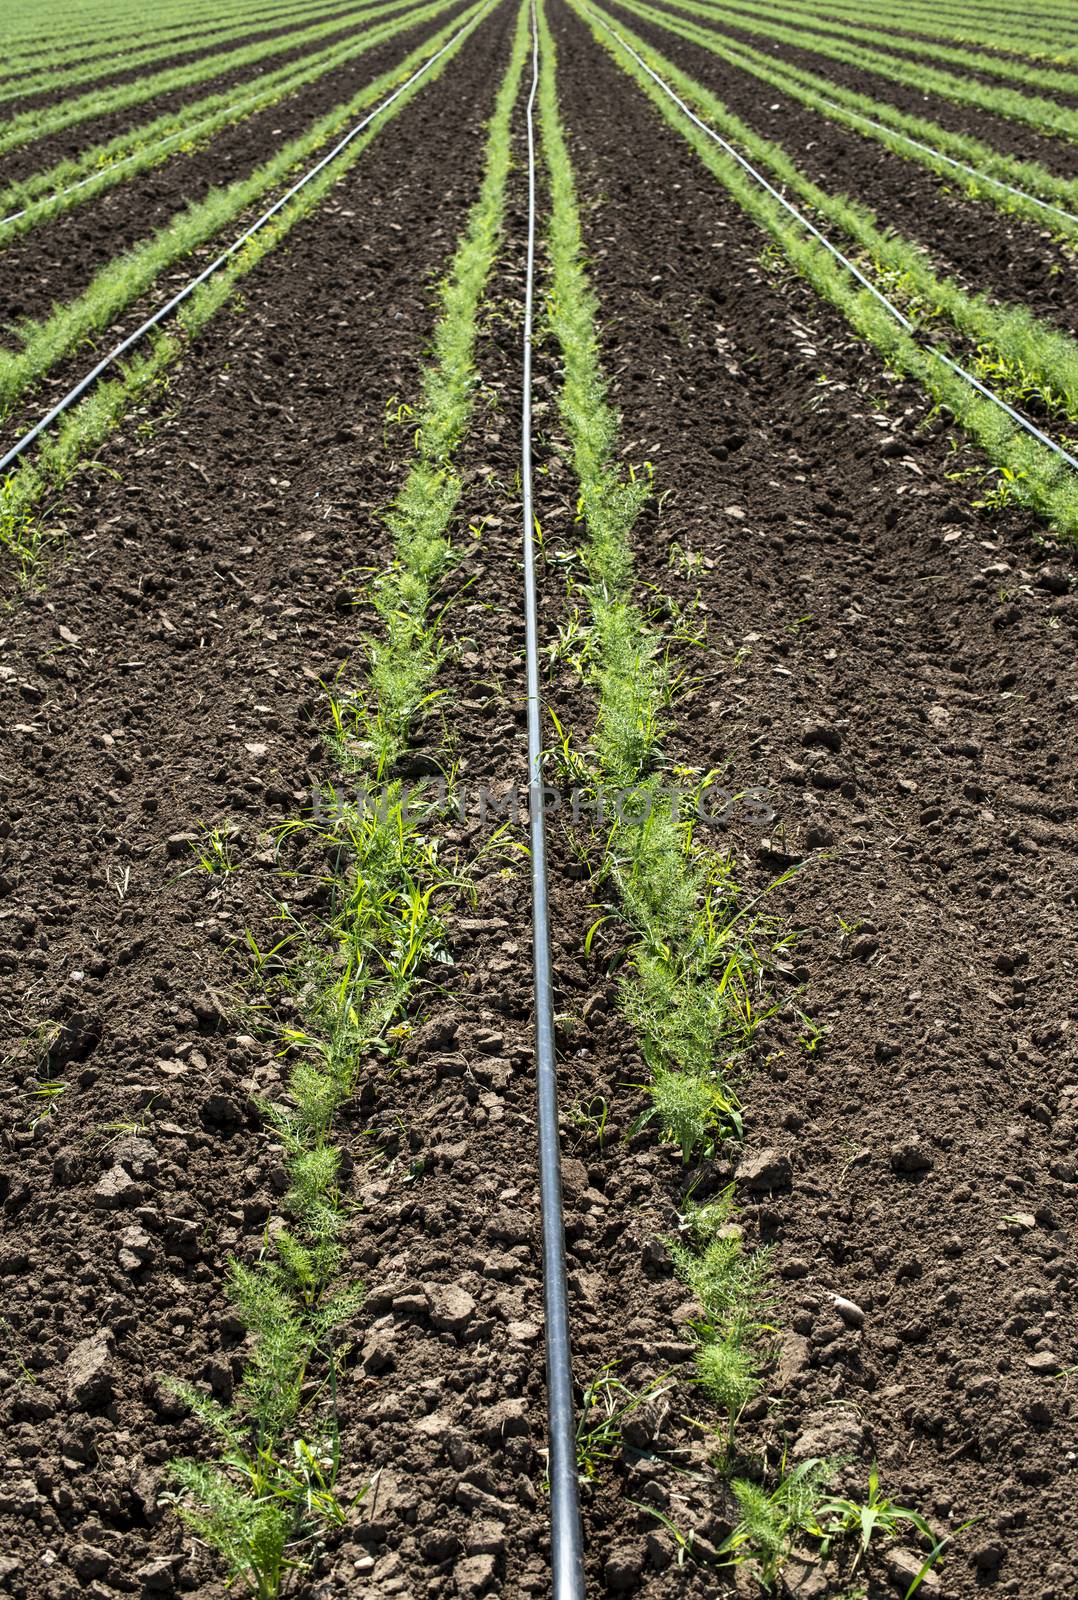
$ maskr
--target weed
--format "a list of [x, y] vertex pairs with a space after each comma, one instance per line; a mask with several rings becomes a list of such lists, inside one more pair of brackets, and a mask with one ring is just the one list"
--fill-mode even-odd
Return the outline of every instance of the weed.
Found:
[[604, 1365], [584, 1390], [580, 1405], [576, 1436], [578, 1469], [588, 1478], [595, 1477], [602, 1464], [613, 1458], [621, 1444], [623, 1422], [646, 1403], [657, 1401], [674, 1387], [669, 1374], [656, 1379], [638, 1394], [634, 1394], [615, 1373], [616, 1361]]
[[237, 830], [234, 824], [226, 823], [222, 825], [200, 825], [201, 839], [191, 844], [191, 849], [197, 860], [197, 865], [188, 871], [202, 870], [210, 875], [228, 876], [239, 869], [233, 842]]
[[31, 1131], [58, 1109], [60, 1100], [70, 1087], [69, 1083], [60, 1078], [46, 1077], [38, 1080], [31, 1089], [24, 1091], [25, 1096], [35, 1101], [39, 1109], [33, 1113], [27, 1124]]

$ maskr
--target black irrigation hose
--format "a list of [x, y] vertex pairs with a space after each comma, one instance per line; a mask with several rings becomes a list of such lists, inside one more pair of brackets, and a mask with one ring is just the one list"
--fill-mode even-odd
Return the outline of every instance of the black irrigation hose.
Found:
[[[842, 251], [837, 248], [813, 223], [776, 188], [729, 142], [695, 114], [670, 86], [615, 29], [581, 0], [580, 9], [595, 24], [603, 28], [679, 108], [697, 128], [715, 142], [869, 291], [910, 337], [919, 343], [917, 326], [895, 306]], [[1017, 425], [1077, 471], [1078, 460], [1032, 422], [959, 364], [941, 351], [929, 347], [936, 357], [981, 395], [999, 408]]]
[[536, 208], [536, 166], [533, 110], [538, 86], [539, 44], [535, 8], [532, 0], [532, 82], [527, 106], [528, 196], [527, 258], [523, 342], [522, 449], [524, 592], [527, 667], [528, 795], [533, 923], [535, 1042], [542, 1228], [551, 1519], [552, 1600], [584, 1600], [583, 1545], [579, 1506], [571, 1352], [566, 1279], [547, 874], [531, 442], [532, 411], [531, 390]]
[[204, 269], [96, 364], [53, 408], [22, 436], [0, 460], [0, 474], [13, 464], [46, 428], [89, 390], [101, 375], [148, 333], [165, 319], [197, 289], [229, 260], [300, 191], [341, 153], [372, 122], [433, 66], [487, 11], [475, 11], [455, 34], [390, 95], [348, 132], [335, 146], [295, 183], [266, 211]]

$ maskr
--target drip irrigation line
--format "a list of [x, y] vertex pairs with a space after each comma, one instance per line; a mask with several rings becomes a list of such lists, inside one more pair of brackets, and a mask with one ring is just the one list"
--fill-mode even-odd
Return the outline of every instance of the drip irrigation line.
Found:
[[892, 138], [899, 139], [983, 183], [994, 185], [1030, 203], [1052, 212], [1073, 223], [1078, 223], [1078, 217], [1062, 208], [1042, 200], [1016, 187], [982, 172], [967, 164], [950, 157], [919, 140], [830, 100], [822, 98], [821, 103], [845, 117], [856, 120]]
[[933, 346], [924, 344], [919, 338], [917, 325], [897, 308], [842, 251], [837, 248], [810, 220], [777, 189], [732, 145], [699, 117], [615, 29], [581, 0], [576, 0], [582, 12], [612, 36], [699, 130], [714, 141], [730, 156], [843, 266], [848, 270], [917, 344], [929, 352], [985, 398], [995, 405], [1022, 429], [1078, 472], [1078, 460], [1054, 440], [959, 364]]
[[19, 220], [35, 210], [46, 206], [80, 190], [106, 174], [110, 173], [136, 159], [177, 140], [194, 136], [200, 128], [213, 121], [218, 115], [227, 118], [262, 99], [262, 95], [256, 95], [225, 108], [219, 113], [212, 113], [200, 121], [141, 147], [129, 154], [96, 170], [88, 176], [63, 189], [30, 201], [24, 208], [0, 219], [0, 228]]
[[527, 255], [523, 339], [522, 447], [524, 594], [527, 669], [528, 795], [533, 926], [535, 1049], [542, 1228], [549, 1455], [552, 1600], [584, 1600], [583, 1545], [579, 1506], [571, 1352], [566, 1277], [547, 872], [532, 467], [532, 342], [536, 217], [536, 169], [534, 111], [539, 75], [539, 43], [535, 4], [532, 0], [532, 80], [527, 106], [528, 187]]
[[33, 426], [11, 448], [0, 460], [0, 474], [10, 467], [43, 432], [94, 384], [101, 375], [148, 333], [155, 328], [228, 261], [316, 176], [353, 142], [355, 138], [431, 68], [490, 9], [489, 5], [475, 12], [457, 32], [390, 95], [356, 125], [322, 158], [299, 179], [266, 211], [204, 269], [106, 355]]
[[[32, 212], [62, 199], [97, 181], [101, 177], [172, 142], [195, 136], [200, 129], [219, 118], [225, 120], [271, 96], [270, 110], [278, 86], [271, 86], [222, 109], [211, 113], [193, 124], [136, 149], [128, 155], [97, 169], [86, 177], [59, 191], [31, 200], [20, 210], [0, 219], [0, 229], [21, 219]], [[278, 98], [283, 99], [293, 92], [286, 87]]]

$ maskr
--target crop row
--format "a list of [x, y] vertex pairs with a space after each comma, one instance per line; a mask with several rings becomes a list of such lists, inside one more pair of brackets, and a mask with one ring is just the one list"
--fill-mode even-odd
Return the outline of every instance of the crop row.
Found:
[[828, 21], [811, 5], [801, 0], [788, 0], [780, 6], [764, 0], [737, 0], [734, 4], [722, 8], [737, 17], [747, 16], [764, 23], [789, 21], [800, 26], [806, 48], [817, 49], [821, 39], [828, 40], [834, 35], [841, 41], [859, 41], [884, 47], [887, 55], [927, 57], [934, 62], [948, 62], [967, 70], [1014, 81], [1052, 92], [1078, 93], [1078, 74], [1032, 65], [987, 54], [982, 51], [952, 47], [935, 41], [928, 43], [855, 23], [851, 20]]
[[79, 96], [18, 114], [0, 125], [0, 154], [96, 117], [144, 103], [156, 97], [243, 68], [276, 55], [345, 31], [350, 24], [406, 6], [412, 0], [394, 0], [378, 7], [362, 6], [323, 22], [272, 39], [204, 57], [180, 67], [171, 68], [104, 90], [92, 90]]
[[[80, 52], [78, 66], [60, 65], [0, 80], [0, 101], [46, 92], [58, 92], [78, 85], [150, 65], [163, 59], [170, 60], [184, 51], [184, 41], [174, 38], [160, 43], [137, 48], [122, 56], [113, 51], [107, 52], [106, 60], [94, 62]], [[342, 18], [342, 25], [348, 25], [349, 13], [339, 0], [308, 0], [304, 3], [281, 16], [263, 19], [245, 17], [240, 21], [196, 34], [186, 48], [212, 65], [221, 46], [263, 32], [275, 34], [273, 42], [284, 48], [295, 25], [329, 16]]]
[[[881, 226], [871, 211], [842, 195], [830, 194], [803, 174], [781, 145], [760, 136], [727, 109], [714, 94], [707, 95], [706, 112], [712, 123], [789, 191], [805, 200], [821, 225], [828, 224], [860, 248], [862, 265], [903, 309], [931, 320], [945, 317], [970, 344], [973, 357], [982, 356], [995, 374], [1014, 374], [1001, 393], [1014, 404], [1035, 395], [1039, 411], [1078, 423], [1078, 343], [1032, 316], [1024, 307], [997, 305], [982, 295], [969, 295], [953, 279], [934, 272], [922, 247]], [[708, 30], [681, 23], [642, 0], [621, 0], [622, 8], [710, 49], [712, 36]], [[691, 97], [702, 105], [698, 86]]]
[[[372, 101], [372, 89], [369, 85], [348, 100], [340, 103], [246, 176], [192, 204], [145, 241], [110, 262], [97, 273], [85, 291], [65, 306], [58, 306], [45, 321], [24, 323], [20, 329], [21, 347], [16, 353], [0, 352], [0, 418], [7, 418], [29, 388], [88, 338], [110, 327], [125, 309], [145, 294], [168, 267], [211, 240], [330, 142]], [[431, 3], [366, 33], [362, 42], [367, 51], [419, 22], [427, 22], [445, 11], [449, 0], [431, 0]], [[395, 0], [378, 10], [397, 9], [402, 0]]]
[[832, 59], [893, 81], [1035, 127], [1078, 139], [1078, 112], [1049, 99], [1026, 94], [1001, 86], [989, 85], [910, 60], [839, 41], [759, 15], [739, 0], [717, 6], [706, 0], [669, 0], [669, 4], [707, 18], [722, 30], [723, 25]]
[[[879, 293], [859, 275], [860, 282], [823, 242], [811, 236], [803, 221], [792, 220], [783, 204], [694, 123], [648, 72], [649, 67], [704, 117], [722, 123], [729, 115], [715, 96], [625, 27], [616, 28], [608, 15], [580, 0], [569, 0], [623, 71], [637, 82], [665, 120], [687, 139], [703, 162], [740, 205], [765, 230], [795, 268], [846, 317], [859, 335], [877, 348], [892, 368], [918, 381], [937, 404], [946, 408], [999, 469], [1003, 494], [1031, 505], [1070, 538], [1078, 536], [1078, 483], [1070, 466], [1053, 450], [1016, 425], [1005, 412], [981, 395], [955, 370], [943, 352], [923, 345], [881, 302]], [[974, 302], [963, 305], [950, 290], [954, 311], [980, 318]], [[864, 219], [842, 202], [842, 211], [851, 226], [864, 227]]]
[[1016, 22], [1013, 17], [999, 16], [982, 24], [973, 24], [962, 9], [911, 4], [904, 6], [898, 19], [892, 5], [851, 3], [847, 0], [827, 0], [827, 4], [809, 9], [810, 16], [869, 20], [885, 33], [895, 35], [894, 43], [900, 46], [908, 37], [950, 40], [959, 43], [992, 48], [1035, 59], [1071, 60], [1074, 51], [1063, 48], [1067, 33], [1039, 33], [1026, 17]]
[[[300, 1565], [312, 1535], [345, 1521], [335, 1493], [341, 1461], [335, 1404], [340, 1358], [333, 1335], [363, 1301], [338, 1238], [347, 1215], [336, 1121], [358, 1088], [363, 1062], [375, 1051], [386, 1051], [445, 932], [436, 901], [454, 886], [427, 832], [427, 819], [408, 810], [398, 782], [377, 809], [340, 801], [330, 787], [328, 828], [298, 817], [282, 829], [282, 841], [314, 841], [342, 865], [332, 883], [329, 921], [286, 939], [287, 992], [303, 996], [301, 1011], [281, 1032], [280, 1043], [293, 1063], [285, 1100], [268, 1108], [288, 1165], [287, 1226], [274, 1232], [274, 1247], [253, 1269], [232, 1261], [230, 1288], [235, 1307], [254, 1343], [234, 1404], [226, 1410], [187, 1385], [176, 1389], [208, 1426], [220, 1452], [215, 1462], [185, 1461], [174, 1465], [184, 1519], [224, 1558], [230, 1581], [241, 1577], [260, 1598], [276, 1595], [285, 1572]], [[440, 652], [426, 610], [451, 555], [448, 528], [459, 487], [453, 458], [469, 419], [475, 387], [474, 354], [479, 306], [499, 240], [509, 164], [509, 127], [527, 52], [527, 17], [523, 11], [489, 131], [481, 192], [441, 288], [441, 310], [415, 432], [415, 457], [389, 519], [393, 553], [374, 597], [387, 637], [369, 652], [369, 676], [333, 702], [325, 733], [345, 772], [375, 782], [400, 750]], [[303, 1390], [316, 1379], [319, 1398], [311, 1404]]]
[[714, 55], [867, 137], [878, 140], [903, 158], [915, 161], [948, 180], [959, 184], [975, 198], [987, 199], [1002, 210], [1052, 228], [1068, 238], [1078, 237], [1078, 182], [1058, 176], [1039, 163], [1006, 155], [970, 135], [956, 133], [940, 124], [838, 84], [816, 73], [776, 59], [774, 55], [732, 40], [665, 11], [654, 16], [665, 28], [701, 43]]
[[[174, 112], [169, 112], [86, 149], [0, 191], [0, 224], [9, 238], [87, 200], [178, 153], [191, 150], [237, 120], [269, 108], [370, 49], [370, 40], [363, 31], [268, 73], [261, 73], [240, 86], [212, 92]], [[369, 10], [363, 19], [369, 22], [375, 14]]]
[[157, 334], [148, 353], [137, 353], [117, 378], [102, 382], [67, 412], [56, 431], [45, 436], [35, 458], [24, 458], [0, 488], [0, 545], [7, 545], [18, 562], [26, 567], [36, 560], [46, 528], [39, 514], [48, 495], [69, 480], [91, 450], [101, 443], [134, 405], [146, 398], [181, 353], [183, 339], [196, 335], [231, 296], [242, 277], [286, 236], [297, 222], [309, 213], [384, 127], [434, 75], [440, 73], [477, 24], [484, 9], [480, 1], [420, 44], [398, 65], [367, 85], [351, 104], [353, 112], [376, 103], [441, 51], [446, 50], [424, 78], [409, 86], [346, 152], [302, 189], [213, 278], [199, 286], [177, 317], [178, 332]]

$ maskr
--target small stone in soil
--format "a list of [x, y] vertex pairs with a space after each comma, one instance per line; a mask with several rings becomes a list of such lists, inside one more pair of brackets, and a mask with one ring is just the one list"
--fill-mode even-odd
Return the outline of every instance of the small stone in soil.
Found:
[[919, 1139], [912, 1137], [897, 1142], [890, 1147], [890, 1164], [894, 1172], [904, 1174], [914, 1174], [931, 1172], [934, 1167], [933, 1157]]
[[736, 1182], [751, 1193], [764, 1192], [789, 1186], [791, 1179], [792, 1169], [789, 1157], [775, 1149], [766, 1149], [756, 1155], [748, 1157], [739, 1164], [736, 1173]]

